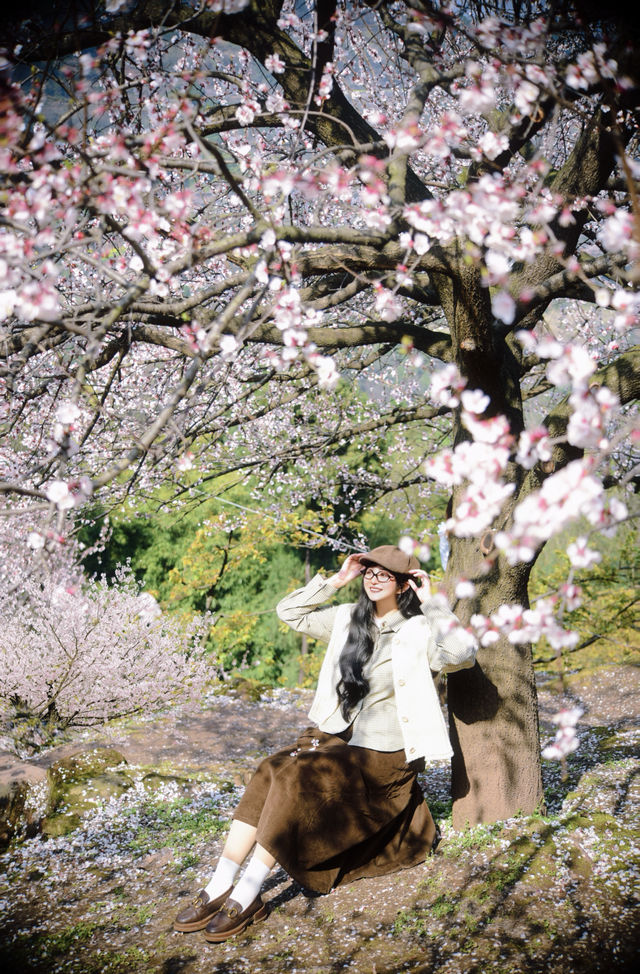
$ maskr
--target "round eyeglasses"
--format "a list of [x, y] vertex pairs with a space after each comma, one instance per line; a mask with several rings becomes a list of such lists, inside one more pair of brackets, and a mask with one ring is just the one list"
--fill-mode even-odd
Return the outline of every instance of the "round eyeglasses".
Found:
[[386, 571], [382, 570], [375, 570], [371, 568], [367, 568], [363, 573], [364, 580], [370, 581], [375, 580], [381, 584], [385, 584], [395, 579], [394, 576]]

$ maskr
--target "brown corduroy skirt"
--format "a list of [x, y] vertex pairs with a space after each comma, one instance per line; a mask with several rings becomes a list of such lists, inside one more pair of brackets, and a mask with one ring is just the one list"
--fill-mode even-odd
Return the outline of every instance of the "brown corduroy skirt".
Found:
[[311, 890], [325, 894], [336, 886], [361, 878], [383, 875], [422, 862], [429, 854], [437, 830], [418, 783], [416, 766], [407, 764], [404, 751], [382, 752], [349, 745], [343, 736], [327, 734], [311, 727], [304, 731], [293, 746], [277, 752], [260, 763], [235, 811], [234, 818], [257, 828], [257, 840], [296, 881]]

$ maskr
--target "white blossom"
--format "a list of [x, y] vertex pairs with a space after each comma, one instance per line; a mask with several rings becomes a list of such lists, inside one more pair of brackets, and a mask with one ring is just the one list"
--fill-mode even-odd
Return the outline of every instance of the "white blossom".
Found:
[[516, 306], [514, 299], [508, 292], [502, 290], [492, 296], [491, 305], [494, 316], [498, 319], [506, 324], [512, 324], [515, 318]]
[[62, 481], [52, 481], [47, 487], [45, 491], [47, 498], [61, 510], [66, 510], [74, 507], [74, 498], [66, 482]]

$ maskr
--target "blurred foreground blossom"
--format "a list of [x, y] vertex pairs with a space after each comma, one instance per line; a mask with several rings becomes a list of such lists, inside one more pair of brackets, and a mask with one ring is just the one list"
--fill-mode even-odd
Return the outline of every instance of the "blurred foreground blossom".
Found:
[[430, 547], [426, 544], [416, 541], [412, 537], [405, 535], [400, 538], [398, 542], [398, 548], [409, 556], [416, 556], [420, 561], [424, 562], [428, 561], [431, 552]]
[[584, 711], [580, 707], [563, 708], [550, 719], [558, 726], [554, 741], [542, 750], [542, 757], [551, 760], [562, 760], [577, 749], [579, 741], [576, 732], [576, 724]]

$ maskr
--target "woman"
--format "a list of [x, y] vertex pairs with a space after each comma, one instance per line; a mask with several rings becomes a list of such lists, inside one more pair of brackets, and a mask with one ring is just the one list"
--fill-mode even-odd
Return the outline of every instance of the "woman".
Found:
[[[177, 918], [173, 928], [184, 932], [205, 929], [206, 940], [223, 942], [268, 915], [259, 891], [276, 861], [304, 887], [323, 893], [342, 883], [395, 871], [424, 861], [434, 845], [437, 830], [416, 779], [426, 760], [448, 758], [452, 753], [430, 670], [446, 673], [475, 664], [476, 643], [439, 596], [432, 597], [428, 574], [419, 568], [418, 561], [394, 546], [384, 545], [365, 554], [347, 556], [339, 572], [327, 580], [318, 574], [304, 587], [285, 597], [277, 607], [279, 617], [295, 630], [328, 643], [309, 717], [315, 722], [294, 744], [261, 762], [237, 808], [224, 849], [210, 883]], [[363, 586], [357, 603], [319, 607], [362, 573]], [[253, 848], [254, 854], [235, 889], [234, 884], [242, 863]]]

